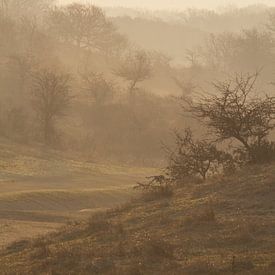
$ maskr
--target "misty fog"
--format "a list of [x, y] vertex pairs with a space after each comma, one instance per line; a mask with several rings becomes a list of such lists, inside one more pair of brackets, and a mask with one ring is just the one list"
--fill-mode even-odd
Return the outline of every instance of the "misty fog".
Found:
[[275, 2], [271, 0], [195, 0], [191, 1], [175, 0], [116, 0], [71, 1], [67, 0], [0, 0], [0, 275], [28, 274], [84, 274], [131, 275], [164, 274], [275, 274], [274, 164], [275, 160]]

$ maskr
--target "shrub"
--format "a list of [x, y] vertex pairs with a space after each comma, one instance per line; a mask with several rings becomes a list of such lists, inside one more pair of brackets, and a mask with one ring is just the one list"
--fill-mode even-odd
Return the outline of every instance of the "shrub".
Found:
[[275, 144], [274, 142], [270, 142], [266, 140], [264, 140], [259, 144], [255, 143], [251, 145], [250, 154], [244, 154], [246, 161], [251, 163], [258, 164], [269, 163], [275, 160]]
[[266, 140], [268, 136], [275, 127], [275, 96], [257, 96], [256, 84], [259, 74], [258, 72], [252, 75], [245, 75], [241, 74], [237, 75], [232, 79], [226, 81], [214, 83], [214, 88], [217, 90], [215, 94], [207, 94], [196, 100], [187, 101], [188, 107], [186, 108], [191, 114], [204, 123], [207, 128], [211, 130], [211, 134], [216, 134], [217, 140], [221, 141], [230, 140], [234, 140], [240, 143], [243, 149], [248, 155], [250, 160], [257, 160], [257, 156], [266, 159], [264, 155], [269, 146]]
[[162, 175], [158, 175], [160, 176], [155, 176], [147, 177], [148, 182], [142, 183], [138, 182], [134, 189], [139, 190], [140, 190], [145, 194], [151, 198], [164, 198], [171, 197], [173, 194], [173, 190], [172, 183], [170, 179]]
[[274, 161], [275, 161], [275, 143], [265, 140], [260, 144], [254, 143], [251, 147], [250, 152], [242, 148], [237, 148], [234, 152], [234, 161], [240, 166], [242, 166], [248, 164], [261, 164], [270, 163]]
[[198, 176], [202, 178], [202, 180], [206, 180], [207, 175], [210, 173], [214, 174], [222, 167], [223, 163], [228, 162], [230, 155], [219, 150], [217, 148], [213, 143], [206, 140], [195, 140], [192, 131], [189, 129], [185, 129], [184, 134], [176, 133], [176, 146], [175, 150], [168, 150], [169, 154], [169, 163], [167, 169], [169, 175], [173, 182], [182, 182], [188, 177]]

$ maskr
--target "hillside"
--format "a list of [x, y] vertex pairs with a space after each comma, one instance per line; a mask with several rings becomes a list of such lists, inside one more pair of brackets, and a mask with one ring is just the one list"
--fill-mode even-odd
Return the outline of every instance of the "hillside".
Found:
[[163, 53], [170, 57], [175, 64], [186, 64], [186, 50], [195, 50], [199, 47], [203, 46], [209, 34], [214, 33], [220, 33], [229, 32], [238, 33], [242, 30], [246, 29], [261, 28], [265, 26], [268, 15], [268, 8], [263, 5], [253, 5], [238, 9], [230, 6], [222, 8], [218, 11], [213, 11], [201, 9], [188, 9], [184, 11], [157, 11], [139, 10], [123, 8], [105, 8], [106, 12], [112, 19], [112, 21], [121, 33], [125, 34], [130, 40], [141, 47], [149, 50], [158, 51]]
[[187, 185], [176, 190], [173, 198], [137, 199], [123, 206], [94, 215], [89, 221], [78, 222], [67, 226], [57, 233], [52, 234], [45, 238], [14, 243], [1, 252], [0, 265], [3, 274], [264, 274], [275, 274], [275, 241], [273, 237], [275, 232], [275, 218], [274, 214], [275, 206], [275, 174], [274, 165], [249, 167], [229, 177], [211, 179], [207, 183], [199, 185]]
[[132, 186], [139, 180], [152, 173], [153, 169], [112, 165], [110, 164], [98, 164], [85, 161], [79, 157], [66, 155], [54, 150], [50, 150], [44, 147], [39, 146], [35, 147], [24, 146], [1, 139], [0, 142], [0, 230], [1, 234], [0, 243], [0, 247], [22, 238], [27, 238], [47, 233], [55, 230], [72, 218], [84, 218], [95, 210], [108, 208], [129, 200], [133, 194]]

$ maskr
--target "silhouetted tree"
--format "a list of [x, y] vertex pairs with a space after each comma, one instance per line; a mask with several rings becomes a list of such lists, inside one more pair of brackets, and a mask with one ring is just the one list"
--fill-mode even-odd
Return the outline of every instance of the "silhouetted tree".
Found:
[[55, 129], [55, 123], [57, 119], [65, 115], [66, 111], [70, 104], [72, 98], [70, 94], [69, 76], [64, 74], [59, 74], [48, 70], [44, 70], [35, 74], [34, 78], [33, 89], [33, 106], [37, 116], [40, 126], [42, 132], [43, 138], [45, 144], [50, 144], [54, 142], [56, 132]]
[[143, 51], [136, 51], [134, 52], [129, 54], [115, 72], [117, 76], [121, 77], [130, 82], [129, 88], [129, 92], [132, 94], [136, 88], [137, 84], [151, 77], [152, 73], [151, 59], [147, 53]]
[[187, 102], [189, 107], [184, 106], [185, 110], [189, 111], [197, 118], [204, 123], [207, 128], [217, 135], [219, 141], [234, 139], [240, 142], [244, 147], [251, 159], [256, 160], [257, 156], [253, 148], [259, 148], [265, 142], [268, 135], [275, 127], [275, 98], [267, 95], [261, 97], [255, 95], [255, 83], [258, 77], [258, 73], [251, 75], [237, 75], [234, 79], [222, 82], [213, 83], [217, 94], [209, 94], [202, 97], [197, 100]]

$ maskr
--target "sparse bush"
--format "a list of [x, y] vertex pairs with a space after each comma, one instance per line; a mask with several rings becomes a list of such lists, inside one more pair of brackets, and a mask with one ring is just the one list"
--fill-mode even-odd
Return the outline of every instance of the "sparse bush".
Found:
[[183, 182], [189, 177], [195, 176], [199, 176], [205, 181], [208, 174], [217, 172], [221, 165], [228, 160], [228, 154], [218, 150], [214, 144], [205, 140], [195, 140], [192, 131], [189, 129], [185, 129], [184, 134], [176, 133], [176, 150], [169, 150], [169, 163], [167, 168], [168, 174], [173, 182]]
[[266, 140], [262, 140], [261, 144], [255, 143], [252, 144], [250, 149], [252, 153], [248, 153], [246, 150], [240, 149], [235, 150], [235, 157], [237, 161], [241, 164], [243, 163], [260, 164], [269, 163], [274, 161], [275, 159], [275, 143]]
[[224, 153], [224, 157], [221, 164], [222, 166], [223, 175], [232, 175], [238, 169], [239, 165], [239, 164], [234, 157], [233, 153], [232, 155], [228, 153]]
[[[275, 128], [275, 97], [266, 95], [261, 97], [257, 96], [255, 92], [255, 86], [259, 74], [247, 75], [238, 74], [235, 78], [228, 81], [214, 83], [217, 94], [207, 95], [199, 99], [189, 101], [185, 101], [184, 109], [193, 114], [195, 117], [203, 122], [207, 128], [211, 129], [216, 134], [218, 141], [223, 141], [232, 139], [242, 144], [243, 149], [252, 161], [265, 160], [270, 159], [268, 150], [275, 145], [268, 144], [266, 140], [271, 131]], [[263, 155], [267, 153], [267, 157]]]
[[162, 175], [158, 175], [160, 176], [155, 176], [147, 177], [148, 181], [149, 182], [143, 183], [138, 182], [134, 189], [139, 190], [141, 190], [147, 197], [152, 198], [165, 198], [170, 197], [174, 194], [172, 185], [171, 180], [166, 177]]
[[152, 68], [151, 59], [149, 55], [144, 51], [137, 51], [132, 53], [131, 53], [123, 60], [121, 65], [119, 67], [115, 72], [116, 75], [124, 79], [130, 83], [128, 92], [132, 95], [134, 92], [138, 83], [143, 81], [151, 77], [152, 73]]

